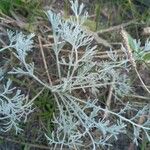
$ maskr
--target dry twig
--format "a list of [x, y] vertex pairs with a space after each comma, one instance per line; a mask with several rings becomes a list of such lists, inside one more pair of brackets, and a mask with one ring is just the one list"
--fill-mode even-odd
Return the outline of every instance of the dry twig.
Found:
[[38, 37], [40, 48], [40, 49], [42, 56], [44, 65], [48, 78], [50, 85], [52, 85], [52, 82], [48, 71], [48, 67], [46, 62], [44, 53], [42, 44], [41, 39], [41, 37], [39, 35]]
[[119, 25], [111, 27], [110, 28], [101, 30], [96, 32], [98, 34], [106, 33], [107, 32], [111, 32], [117, 30], [121, 30], [119, 29], [124, 28], [132, 24], [135, 24], [137, 22], [134, 20], [132, 20], [126, 23], [123, 23]]

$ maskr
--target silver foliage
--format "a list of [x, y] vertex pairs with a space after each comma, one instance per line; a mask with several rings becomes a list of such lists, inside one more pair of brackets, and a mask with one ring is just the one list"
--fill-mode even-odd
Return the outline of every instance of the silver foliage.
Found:
[[[22, 122], [26, 122], [28, 114], [29, 115], [32, 111], [33, 113], [32, 104], [33, 106], [32, 102], [29, 102], [28, 97], [23, 94], [22, 95], [22, 91], [14, 87], [12, 87], [12, 82], [9, 78], [7, 82], [6, 80], [7, 80], [5, 76], [7, 72], [5, 67], [5, 63], [0, 69], [0, 131], [2, 132], [6, 132], [12, 129], [12, 128], [15, 129], [16, 133], [20, 132], [22, 130], [19, 125]], [[32, 73], [31, 68], [35, 68], [31, 65], [26, 64], [25, 57], [27, 56], [27, 52], [31, 50], [32, 45], [33, 41], [31, 39], [33, 36], [33, 34], [26, 36], [22, 33], [15, 33], [11, 31], [8, 31], [8, 35], [10, 42], [9, 46], [7, 46], [3, 48], [0, 49], [0, 53], [1, 52], [9, 48], [14, 49], [18, 50], [17, 51], [12, 53], [21, 61], [21, 63], [25, 64], [25, 65], [30, 73]], [[24, 71], [23, 70], [19, 68], [17, 71], [17, 73], [24, 73]]]
[[27, 97], [23, 94], [22, 95], [20, 90], [15, 90], [15, 87], [11, 88], [11, 84], [12, 84], [11, 80], [8, 80], [6, 84], [7, 85], [4, 85], [0, 92], [0, 131], [2, 132], [6, 132], [14, 128], [17, 134], [19, 132], [23, 130], [19, 127], [19, 123], [23, 122], [22, 121], [26, 122], [27, 118], [28, 115], [33, 111], [32, 107], [32, 103], [29, 102]]
[[[24, 66], [23, 70], [21, 67], [15, 68], [9, 73], [14, 74], [18, 74], [27, 75], [33, 78], [33, 79], [52, 92], [55, 98], [60, 114], [54, 117], [54, 123], [57, 127], [49, 137], [46, 133], [46, 137], [50, 145], [54, 144], [54, 149], [61, 148], [59, 149], [67, 148], [71, 149], [75, 148], [80, 150], [82, 146], [90, 147], [95, 150], [100, 146], [111, 145], [109, 141], [113, 138], [117, 140], [119, 134], [126, 134], [128, 126], [131, 126], [133, 130], [133, 140], [137, 145], [141, 133], [145, 133], [146, 137], [150, 140], [150, 121], [148, 116], [150, 111], [149, 104], [140, 110], [134, 110], [134, 115], [127, 118], [126, 115], [133, 110], [128, 102], [120, 111], [109, 110], [99, 105], [100, 100], [96, 99], [101, 89], [105, 89], [109, 86], [113, 86], [113, 93], [120, 97], [128, 94], [131, 90], [130, 83], [127, 79], [127, 76], [121, 76], [121, 70], [128, 72], [129, 62], [127, 55], [123, 58], [119, 59], [116, 53], [114, 53], [111, 49], [108, 55], [112, 61], [94, 62], [94, 57], [96, 53], [96, 46], [92, 45], [93, 37], [86, 32], [82, 27], [83, 22], [87, 17], [87, 12], [83, 13], [84, 6], [83, 4], [79, 5], [78, 1], [71, 1], [72, 6], [71, 7], [75, 15], [76, 16], [65, 20], [58, 14], [53, 13], [52, 11], [48, 11], [47, 15], [52, 25], [54, 42], [52, 49], [54, 51], [57, 69], [59, 83], [50, 85], [40, 79], [34, 73], [34, 63], [27, 63], [26, 60], [27, 54], [31, 49], [33, 35], [25, 36], [21, 33], [15, 34], [11, 32], [7, 32], [10, 40], [10, 47], [16, 49], [12, 52], [20, 61]], [[60, 53], [63, 47], [67, 42], [71, 45], [67, 57], [61, 56]], [[83, 94], [89, 91], [90, 95], [85, 98], [76, 97], [74, 93], [79, 89]], [[141, 115], [145, 115], [145, 120], [142, 124], [138, 124], [138, 120]], [[21, 101], [16, 101], [18, 102], [17, 106], [20, 108], [27, 108], [28, 111], [28, 103], [23, 107]], [[12, 115], [16, 116], [19, 115], [20, 119], [24, 115], [24, 111]], [[138, 50], [140, 43], [136, 43], [136, 50]], [[146, 43], [145, 50], [149, 48], [149, 43]], [[107, 118], [104, 114], [106, 113], [111, 116]], [[65, 73], [63, 70], [64, 66], [67, 68]], [[82, 54], [80, 52], [82, 47]], [[16, 97], [19, 98], [18, 93]], [[126, 51], [122, 48], [124, 52]]]

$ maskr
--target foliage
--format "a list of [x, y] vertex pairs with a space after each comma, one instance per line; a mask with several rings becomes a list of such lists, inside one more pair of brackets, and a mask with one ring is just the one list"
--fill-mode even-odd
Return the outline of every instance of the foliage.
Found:
[[2, 84], [0, 91], [0, 121], [1, 119], [0, 127], [0, 131], [2, 132], [6, 132], [13, 128], [15, 128], [16, 132], [17, 133], [21, 131], [22, 130], [19, 126], [19, 123], [22, 121], [26, 122], [27, 118], [28, 115], [33, 111], [32, 107], [32, 103], [29, 102], [28, 97], [23, 94], [22, 95], [20, 90], [16, 90], [16, 93], [15, 91], [15, 87], [11, 88], [11, 82], [9, 79], [6, 84], [7, 85]]
[[[89, 147], [95, 150], [99, 147], [106, 146], [111, 146], [111, 139], [117, 140], [118, 135], [128, 133], [128, 127], [132, 127], [132, 139], [138, 146], [138, 143], [141, 138], [141, 134], [144, 134], [150, 142], [150, 118], [148, 117], [150, 114], [150, 106], [148, 104], [141, 109], [135, 107], [128, 103], [124, 104], [120, 110], [112, 110], [106, 106], [101, 106], [101, 99], [98, 99], [98, 95], [102, 89], [107, 89], [109, 85], [113, 87], [113, 93], [117, 100], [129, 94], [132, 90], [128, 74], [121, 72], [129, 72], [131, 66], [130, 59], [128, 56], [127, 50], [122, 46], [122, 50], [126, 57], [119, 58], [116, 53], [111, 50], [107, 53], [111, 61], [101, 61], [99, 62], [95, 61], [94, 57], [97, 51], [97, 47], [93, 45], [93, 36], [86, 32], [82, 27], [89, 14], [84, 9], [84, 4], [79, 5], [77, 0], [71, 2], [71, 8], [75, 16], [65, 20], [62, 19], [60, 14], [56, 14], [50, 10], [46, 13], [52, 25], [54, 42], [51, 50], [54, 52], [57, 72], [57, 82], [48, 83], [42, 79], [40, 79], [36, 73], [34, 63], [26, 61], [26, 58], [31, 51], [33, 42], [33, 34], [26, 36], [22, 33], [15, 33], [8, 30], [8, 35], [10, 43], [7, 47], [0, 49], [1, 52], [11, 47], [13, 55], [20, 61], [20, 67], [12, 69], [8, 74], [19, 74], [31, 77], [38, 83], [52, 93], [58, 108], [60, 114], [55, 114], [53, 122], [56, 128], [51, 134], [47, 133], [45, 135], [50, 144], [54, 145], [54, 149], [58, 148], [61, 149], [65, 148], [74, 149], [80, 149], [83, 147]], [[61, 52], [65, 45], [69, 45], [69, 52], [64, 56]], [[135, 53], [140, 51], [136, 51], [140, 43], [132, 41], [130, 46], [134, 46]], [[20, 100], [17, 93], [17, 98], [15, 100], [19, 106], [19, 108], [22, 108], [22, 102], [20, 105]], [[21, 113], [17, 106], [17, 115], [20, 115], [26, 118], [26, 113]], [[141, 116], [144, 116], [144, 120], [139, 123]], [[127, 117], [127, 114], [132, 112], [133, 115]], [[26, 106], [31, 107], [30, 101]], [[78, 95], [79, 90], [82, 94], [82, 96]], [[1, 100], [1, 105], [3, 108], [3, 100]], [[8, 89], [6, 85], [4, 91]], [[39, 106], [43, 107], [41, 102]], [[148, 42], [144, 48], [150, 43]], [[8, 125], [7, 128], [11, 129]], [[87, 92], [89, 96], [86, 96]], [[16, 117], [16, 114], [12, 114]]]
[[138, 40], [134, 39], [129, 35], [128, 34], [128, 38], [129, 44], [130, 46], [133, 51], [134, 59], [137, 60], [149, 61], [150, 59], [149, 55], [150, 49], [150, 41], [147, 39], [143, 47], [140, 40], [136, 41]]
[[23, 16], [28, 19], [28, 22], [32, 22], [36, 20], [35, 19], [38, 13], [39, 16], [43, 14], [43, 12], [41, 6], [41, 0], [1, 0], [0, 7], [0, 11], [3, 11], [1, 12], [8, 15], [12, 15], [12, 13], [16, 13]]
[[40, 111], [38, 115], [42, 121], [43, 122], [45, 122], [48, 131], [51, 132], [54, 130], [54, 123], [52, 122], [53, 120], [53, 116], [56, 111], [57, 105], [56, 107], [55, 101], [53, 96], [50, 92], [49, 90], [44, 90], [41, 95], [37, 97], [36, 101], [34, 103]]
[[[92, 7], [94, 8], [89, 7], [93, 10], [91, 11], [95, 11], [95, 21], [98, 26], [97, 25], [97, 30], [101, 30], [103, 27], [105, 30], [106, 26], [108, 27], [113, 26], [118, 24], [122, 24], [123, 22], [127, 22], [130, 20], [138, 20], [138, 22], [143, 23], [143, 22], [149, 24], [150, 20], [149, 19], [150, 12], [149, 9], [150, 9], [149, 5], [150, 2], [146, 0], [106, 0], [95, 0], [94, 3], [91, 3], [90, 6], [93, 4], [96, 4]], [[136, 27], [139, 25], [135, 25]]]
[[8, 13], [10, 9], [14, 6], [21, 4], [21, 0], [1, 0], [0, 6], [0, 10], [4, 13]]

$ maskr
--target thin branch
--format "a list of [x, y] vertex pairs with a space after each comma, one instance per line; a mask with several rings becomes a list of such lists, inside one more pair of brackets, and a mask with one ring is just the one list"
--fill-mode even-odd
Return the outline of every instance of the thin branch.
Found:
[[150, 97], [148, 97], [137, 95], [135, 95], [131, 94], [133, 95], [128, 95], [128, 97], [132, 97], [137, 99], [135, 100], [139, 99], [142, 100], [140, 99], [146, 100], [150, 100]]
[[111, 27], [110, 28], [101, 30], [96, 32], [98, 34], [106, 33], [107, 32], [111, 32], [117, 30], [121, 30], [119, 29], [124, 28], [132, 24], [135, 24], [136, 22], [137, 21], [133, 20], [126, 23], [123, 23], [119, 25]]
[[137, 69], [136, 63], [132, 53], [132, 50], [129, 44], [128, 37], [128, 33], [124, 30], [122, 28], [121, 33], [123, 40], [124, 47], [126, 48], [127, 52], [130, 62], [132, 65], [137, 75], [143, 86], [148, 93], [150, 93], [150, 91], [145, 84], [139, 73]]
[[41, 39], [41, 37], [39, 35], [38, 37], [40, 48], [40, 49], [42, 56], [44, 65], [48, 78], [50, 85], [52, 85], [52, 82], [48, 71], [48, 67], [46, 62], [44, 53], [42, 44]]
[[[114, 86], [110, 85], [109, 92], [106, 102], [106, 109], [110, 109], [111, 101], [112, 101], [113, 87]], [[108, 114], [109, 115], [107, 111], [104, 113], [104, 118], [108, 118]]]
[[150, 91], [145, 84], [138, 71], [137, 70], [136, 66], [135, 68], [134, 68], [137, 75], [143, 86], [150, 95]]
[[98, 33], [92, 31], [85, 28], [84, 28], [87, 34], [92, 35], [97, 43], [100, 44], [101, 44], [106, 47], [112, 48], [111, 44], [106, 40], [100, 37], [99, 37]]

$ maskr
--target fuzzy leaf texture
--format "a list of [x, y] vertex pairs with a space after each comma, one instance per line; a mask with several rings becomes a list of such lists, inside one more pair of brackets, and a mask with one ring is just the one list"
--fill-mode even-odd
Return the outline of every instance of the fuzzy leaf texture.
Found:
[[[7, 72], [6, 71], [5, 65], [0, 68], [0, 131], [2, 132], [6, 132], [12, 129], [12, 128], [15, 129], [16, 133], [16, 134], [23, 130], [19, 127], [19, 124], [22, 122], [26, 122], [27, 118], [28, 115], [33, 112], [32, 105], [34, 104], [31, 102], [29, 102], [28, 97], [23, 94], [22, 95], [22, 91], [17, 89], [16, 87], [12, 87], [12, 82], [9, 78], [7, 82], [6, 83], [7, 78], [6, 80], [5, 76]], [[14, 53], [17, 58], [23, 63], [25, 62], [25, 57], [27, 54], [26, 52], [30, 50], [32, 42], [31, 38], [32, 38], [33, 35], [26, 36], [21, 33], [17, 33], [15, 34], [14, 32], [8, 31], [8, 36], [10, 41], [10, 45], [6, 47], [0, 49], [0, 53], [1, 52], [9, 48], [16, 49], [18, 49], [18, 53]]]
[[0, 89], [0, 124], [0, 131], [2, 132], [6, 132], [12, 129], [13, 127], [16, 131], [17, 134], [19, 132], [23, 130], [19, 127], [19, 123], [24, 122], [26, 122], [27, 118], [28, 115], [33, 111], [32, 107], [32, 103], [29, 102], [27, 97], [23, 94], [22, 95], [20, 90], [17, 90], [13, 87], [12, 89], [11, 86], [12, 83], [9, 79], [6, 84], [7, 85], [4, 85], [2, 89]]
[[[63, 148], [76, 149], [91, 148], [89, 149], [95, 150], [105, 146], [111, 146], [111, 139], [118, 139], [118, 135], [127, 133], [128, 127], [132, 128], [132, 139], [137, 145], [141, 134], [145, 134], [149, 141], [150, 128], [149, 124], [150, 124], [149, 116], [150, 110], [149, 104], [140, 110], [136, 109], [131, 109], [130, 103], [124, 104], [120, 110], [112, 110], [106, 106], [101, 107], [102, 98], [99, 99], [99, 93], [104, 90], [108, 90], [108, 86], [112, 86], [114, 96], [119, 103], [120, 99], [129, 93], [132, 92], [127, 74], [123, 75], [122, 71], [128, 72], [131, 66], [130, 61], [127, 56], [125, 48], [123, 46], [121, 50], [125, 53], [125, 57], [120, 58], [111, 50], [107, 53], [111, 61], [105, 61], [97, 62], [93, 59], [97, 51], [95, 46], [93, 46], [93, 36], [88, 34], [82, 25], [84, 21], [87, 17], [87, 13], [84, 9], [84, 4], [79, 5], [78, 1], [75, 0], [71, 2], [71, 7], [76, 17], [71, 17], [66, 20], [61, 17], [60, 14], [56, 14], [50, 10], [46, 13], [51, 23], [54, 41], [52, 48], [50, 50], [54, 52], [56, 70], [55, 71], [58, 82], [49, 84], [38, 77], [34, 71], [34, 62], [28, 63], [26, 61], [27, 53], [31, 50], [32, 44], [32, 39], [33, 35], [25, 36], [21, 33], [13, 34], [15, 33], [8, 32], [10, 43], [9, 47], [13, 48], [13, 53], [18, 59], [22, 63], [22, 67], [15, 68], [8, 73], [25, 75], [33, 78], [37, 83], [51, 91], [57, 104], [58, 112], [54, 117], [55, 130], [51, 134], [46, 133], [45, 135], [50, 144], [53, 148], [62, 150]], [[64, 49], [65, 44], [69, 45], [69, 51], [65, 56], [61, 54], [63, 47]], [[145, 120], [142, 124], [138, 124], [141, 115], [145, 116]], [[134, 47], [137, 53], [139, 46], [140, 43], [134, 42]], [[145, 49], [147, 50], [150, 43], [146, 43]], [[135, 114], [132, 116], [127, 117], [128, 113]], [[144, 53], [140, 53], [141, 56]], [[79, 96], [81, 92], [82, 96]], [[105, 116], [109, 115], [109, 117]]]

